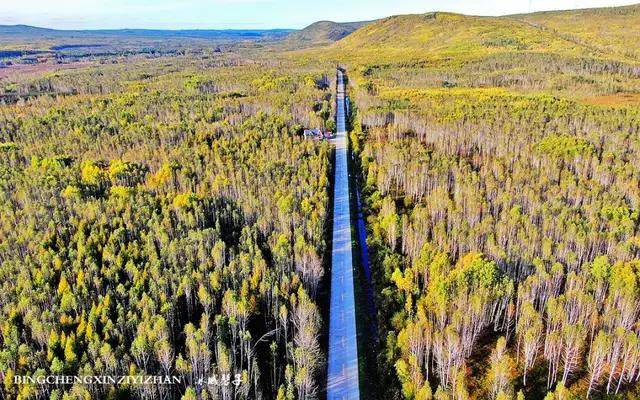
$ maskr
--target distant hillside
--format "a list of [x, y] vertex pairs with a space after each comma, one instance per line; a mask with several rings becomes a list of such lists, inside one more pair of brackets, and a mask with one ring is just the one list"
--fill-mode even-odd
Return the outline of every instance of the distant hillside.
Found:
[[574, 10], [545, 12], [512, 16], [513, 18], [528, 22], [540, 27], [547, 28], [566, 38], [586, 45], [593, 46], [605, 52], [610, 52], [629, 57], [640, 58], [640, 51], [637, 45], [640, 41], [640, 4], [630, 6]]
[[204, 45], [216, 43], [243, 41], [270, 41], [282, 39], [294, 31], [286, 29], [260, 30], [162, 30], [140, 29], [92, 30], [58, 30], [22, 25], [0, 25], [0, 50], [20, 49], [49, 50], [103, 46], [113, 46], [154, 47], [159, 44], [164, 45], [168, 43], [174, 46], [196, 44]]
[[25, 25], [0, 25], [0, 35], [9, 35], [46, 34], [51, 34], [56, 32], [56, 30]]
[[289, 34], [284, 42], [291, 47], [295, 47], [302, 48], [306, 47], [331, 44], [344, 38], [370, 22], [360, 22], [338, 23], [330, 21], [320, 21], [310, 25], [304, 29]]
[[393, 59], [402, 56], [460, 58], [507, 52], [522, 51], [538, 52], [543, 51], [560, 51], [566, 54], [584, 55], [593, 51], [589, 48], [561, 37], [549, 31], [533, 26], [528, 22], [502, 17], [480, 17], [438, 12], [425, 14], [394, 16], [368, 24], [335, 44], [335, 49], [347, 53], [357, 55], [369, 54], [381, 58]]
[[109, 29], [87, 30], [61, 30], [37, 27], [25, 25], [0, 25], [0, 34], [13, 35], [43, 35], [60, 37], [73, 36], [84, 36], [88, 37], [105, 36], [125, 36], [148, 37], [183, 37], [206, 38], [236, 37], [240, 38], [247, 37], [255, 38], [272, 37], [283, 37], [295, 31], [291, 29], [273, 29], [269, 30], [249, 29], [190, 29], [170, 30], [148, 29]]

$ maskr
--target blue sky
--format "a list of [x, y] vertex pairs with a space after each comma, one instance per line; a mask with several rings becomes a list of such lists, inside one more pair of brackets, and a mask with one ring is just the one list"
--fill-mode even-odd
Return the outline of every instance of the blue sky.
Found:
[[445, 2], [436, 0], [320, 0], [314, 1], [298, 0], [5, 0], [0, 0], [0, 24], [24, 24], [63, 29], [132, 28], [185, 29], [195, 28], [199, 29], [300, 28], [319, 20], [350, 21], [375, 19], [391, 15], [435, 11], [449, 11], [480, 15], [496, 15], [544, 10], [624, 5], [640, 1], [612, 0], [450, 0]]

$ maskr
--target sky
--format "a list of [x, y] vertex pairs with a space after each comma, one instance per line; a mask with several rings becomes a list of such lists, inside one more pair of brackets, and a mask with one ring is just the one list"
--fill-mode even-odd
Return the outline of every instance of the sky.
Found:
[[370, 20], [393, 15], [434, 11], [449, 11], [477, 15], [500, 15], [536, 11], [626, 5], [635, 3], [639, 0], [419, 0], [184, 0], [0, 0], [0, 25], [24, 24], [59, 29], [107, 29], [130, 28], [171, 29], [245, 29], [300, 28], [319, 20], [331, 20], [341, 22]]

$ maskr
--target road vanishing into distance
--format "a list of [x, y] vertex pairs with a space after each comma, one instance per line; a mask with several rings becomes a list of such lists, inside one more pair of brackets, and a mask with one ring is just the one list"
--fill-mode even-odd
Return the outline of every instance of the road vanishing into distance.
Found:
[[351, 217], [349, 195], [348, 149], [345, 119], [345, 107], [344, 74], [338, 70], [337, 101], [337, 135], [332, 140], [335, 146], [335, 162], [333, 204], [333, 219], [329, 329], [329, 343], [327, 389], [327, 400], [352, 400], [360, 398], [354, 290], [354, 280], [352, 256]]

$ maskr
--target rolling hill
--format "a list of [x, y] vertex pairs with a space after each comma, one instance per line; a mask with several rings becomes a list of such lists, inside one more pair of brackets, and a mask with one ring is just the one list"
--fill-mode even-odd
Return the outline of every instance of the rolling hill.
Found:
[[307, 47], [328, 45], [338, 41], [346, 37], [355, 31], [368, 24], [370, 22], [356, 22], [340, 23], [329, 21], [319, 21], [308, 26], [302, 30], [290, 33], [283, 42], [286, 46], [294, 48], [303, 48]]
[[0, 25], [0, 49], [7, 50], [12, 49], [43, 50], [61, 48], [76, 48], [87, 47], [120, 45], [144, 47], [153, 47], [169, 42], [175, 45], [184, 44], [197, 44], [204, 46], [214, 44], [243, 41], [272, 41], [279, 40], [290, 34], [294, 30], [286, 29], [258, 30], [239, 30], [225, 29], [219, 30], [195, 29], [173, 30], [135, 29], [87, 30], [59, 30], [23, 25]]
[[[635, 64], [640, 58], [640, 52], [634, 44], [640, 40], [640, 4], [630, 6], [561, 11], [556, 11], [494, 17], [473, 16], [444, 12], [392, 16], [366, 24], [338, 41], [331, 47], [336, 51], [332, 55], [338, 58], [345, 54], [351, 58], [399, 61], [410, 59], [448, 59], [463, 60], [483, 58], [487, 56], [510, 53], [529, 54], [551, 53], [566, 57], [575, 57], [595, 59], [612, 59]], [[312, 32], [318, 30], [313, 24], [308, 29]], [[302, 35], [304, 30], [291, 35]]]
[[546, 29], [542, 29], [528, 22], [506, 17], [485, 17], [471, 16], [449, 13], [436, 12], [427, 14], [394, 16], [374, 22], [363, 27], [336, 43], [335, 49], [344, 53], [359, 55], [369, 55], [374, 54], [381, 58], [396, 59], [408, 56], [412, 57], [461, 58], [482, 56], [490, 54], [509, 52], [534, 52], [557, 51], [566, 54], [597, 56], [600, 51], [562, 37]]
[[63, 30], [44, 28], [26, 25], [0, 25], [0, 35], [12, 35], [16, 37], [40, 36], [55, 37], [98, 37], [125, 36], [151, 38], [163, 37], [164, 38], [186, 37], [195, 38], [256, 38], [283, 37], [295, 31], [291, 29], [185, 29], [174, 30], [152, 29], [108, 29], [86, 30]]
[[388, 89], [405, 88], [496, 87], [518, 92], [545, 91], [591, 104], [606, 105], [619, 105], [638, 104], [640, 65], [636, 43], [640, 38], [640, 5], [623, 7], [551, 12], [493, 17], [471, 16], [445, 12], [393, 16], [372, 22], [362, 27], [329, 47], [306, 50], [295, 57], [331, 58], [361, 72], [362, 77], [353, 74], [349, 77], [373, 94], [381, 94]]
[[39, 35], [52, 34], [56, 32], [64, 32], [62, 31], [57, 31], [53, 29], [43, 28], [33, 26], [25, 25], [0, 25], [0, 35], [13, 35], [17, 36], [30, 35]]
[[640, 4], [630, 6], [575, 10], [542, 12], [511, 16], [515, 19], [525, 21], [543, 29], [547, 29], [567, 39], [585, 45], [592, 46], [600, 50], [633, 58], [640, 58], [640, 52], [636, 46], [640, 39]]

